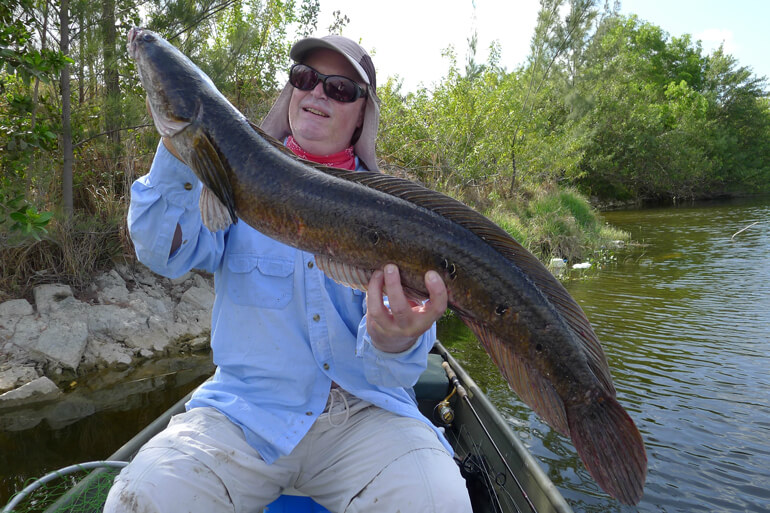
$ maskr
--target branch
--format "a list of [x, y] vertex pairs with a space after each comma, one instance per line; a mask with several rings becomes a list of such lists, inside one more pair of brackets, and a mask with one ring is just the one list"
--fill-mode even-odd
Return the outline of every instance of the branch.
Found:
[[761, 222], [759, 221], [757, 221], [745, 227], [734, 234], [732, 235], [731, 240], [737, 235], [748, 229], [757, 224]]
[[89, 141], [102, 136], [111, 134], [116, 132], [154, 126], [153, 122], [148, 124], [143, 124], [129, 127], [125, 127], [111, 130], [100, 133], [92, 136], [80, 141], [73, 145], [73, 149], [77, 148]]

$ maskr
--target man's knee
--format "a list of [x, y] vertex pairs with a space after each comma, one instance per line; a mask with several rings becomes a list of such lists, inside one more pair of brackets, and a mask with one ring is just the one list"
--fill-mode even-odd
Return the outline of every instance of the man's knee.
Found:
[[139, 452], [136, 458], [117, 476], [106, 501], [104, 512], [139, 512], [144, 513], [178, 511], [233, 511], [232, 503], [225, 487], [217, 476], [204, 465], [193, 458], [171, 448], [145, 448]]
[[396, 508], [402, 511], [412, 511], [446, 513], [471, 513], [471, 507], [467, 488], [456, 464], [449, 454], [442, 450], [434, 449], [420, 449], [408, 453], [394, 460], [351, 500], [346, 512], [351, 513], [357, 512], [392, 511]]

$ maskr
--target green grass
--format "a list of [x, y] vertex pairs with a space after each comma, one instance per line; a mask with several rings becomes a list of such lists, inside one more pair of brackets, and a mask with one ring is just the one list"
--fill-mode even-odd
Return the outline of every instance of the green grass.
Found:
[[603, 222], [600, 215], [581, 194], [572, 189], [562, 189], [551, 186], [541, 186], [513, 199], [503, 200], [495, 199], [494, 204], [486, 211], [486, 215], [546, 264], [554, 258], [565, 259], [570, 263], [589, 261], [599, 254], [605, 254], [617, 240], [628, 241], [629, 234], [610, 226]]

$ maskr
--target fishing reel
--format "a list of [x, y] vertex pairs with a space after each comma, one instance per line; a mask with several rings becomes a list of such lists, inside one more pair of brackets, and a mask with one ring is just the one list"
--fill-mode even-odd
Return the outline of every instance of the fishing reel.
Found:
[[445, 399], [438, 403], [436, 407], [436, 411], [441, 421], [446, 425], [450, 425], [453, 421], [455, 417], [455, 413], [448, 400]]

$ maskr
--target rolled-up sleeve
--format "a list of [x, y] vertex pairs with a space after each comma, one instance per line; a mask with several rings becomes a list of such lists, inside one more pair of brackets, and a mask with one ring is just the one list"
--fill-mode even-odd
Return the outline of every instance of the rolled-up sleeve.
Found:
[[[175, 157], [160, 143], [148, 174], [136, 180], [131, 187], [131, 198], [127, 221], [129, 232], [135, 247], [137, 258], [155, 272], [168, 277], [178, 277], [194, 268], [213, 272], [217, 266], [224, 247], [224, 231], [213, 233], [203, 226], [198, 204], [202, 185], [189, 167]], [[169, 256], [177, 224], [182, 228], [182, 245], [173, 255]]]

